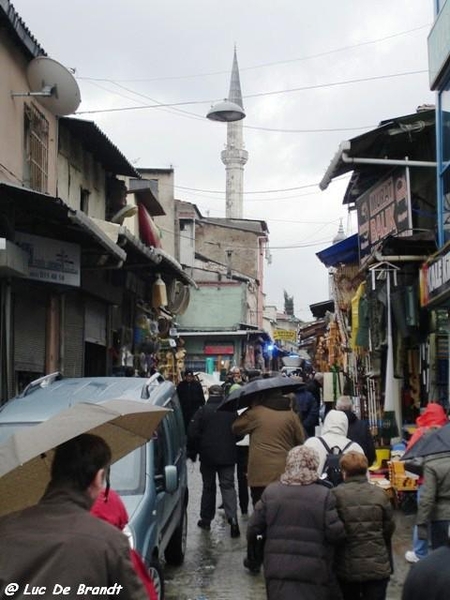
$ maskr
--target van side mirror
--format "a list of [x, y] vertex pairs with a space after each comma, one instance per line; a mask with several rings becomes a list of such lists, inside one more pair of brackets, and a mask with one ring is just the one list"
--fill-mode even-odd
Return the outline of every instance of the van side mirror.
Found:
[[173, 465], [169, 465], [164, 467], [164, 487], [165, 491], [169, 493], [173, 493], [177, 490], [178, 486], [178, 474], [177, 467]]

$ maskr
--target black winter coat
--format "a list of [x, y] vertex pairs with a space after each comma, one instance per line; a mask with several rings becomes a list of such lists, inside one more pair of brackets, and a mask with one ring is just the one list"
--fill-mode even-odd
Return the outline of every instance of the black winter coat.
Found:
[[177, 387], [177, 391], [182, 411], [186, 429], [187, 430], [190, 422], [197, 409], [205, 404], [205, 399], [202, 386], [200, 382], [196, 380], [190, 381], [182, 380]]
[[369, 426], [367, 422], [359, 419], [353, 411], [343, 411], [347, 416], [349, 423], [347, 437], [361, 446], [368, 461], [369, 466], [371, 466], [375, 460], [376, 454], [373, 438]]
[[433, 551], [428, 556], [411, 566], [407, 576], [403, 587], [402, 600], [448, 600], [450, 587], [450, 572], [449, 568], [450, 560], [450, 546], [444, 546]]
[[232, 425], [237, 416], [237, 412], [227, 411], [217, 411], [217, 408], [223, 400], [222, 396], [210, 396], [208, 402], [202, 407], [196, 411], [188, 427], [188, 457], [195, 459], [195, 455], [198, 453], [202, 463], [212, 466], [217, 466], [232, 465], [236, 463], [237, 454], [236, 447], [236, 441], [241, 438], [236, 436], [232, 431]]
[[265, 534], [266, 538], [264, 553], [264, 574], [266, 579], [268, 600], [324, 600], [330, 597], [333, 545], [343, 541], [345, 536], [344, 527], [338, 516], [335, 506], [335, 499], [330, 489], [319, 483], [314, 483], [307, 485], [286, 485], [276, 481], [266, 488], [249, 521], [247, 535], [250, 540], [259, 534]]

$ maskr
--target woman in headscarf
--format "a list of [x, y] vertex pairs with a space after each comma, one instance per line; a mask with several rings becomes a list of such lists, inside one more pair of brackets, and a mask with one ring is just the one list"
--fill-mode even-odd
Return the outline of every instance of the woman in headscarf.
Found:
[[319, 457], [314, 449], [303, 446], [297, 446], [290, 450], [287, 456], [285, 471], [277, 482], [271, 483], [264, 491], [249, 521], [247, 535], [250, 544], [259, 534], [265, 536], [264, 557], [264, 572], [268, 600], [325, 600], [331, 597], [333, 578], [332, 574], [333, 546], [343, 541], [345, 537], [344, 527], [337, 514], [334, 497], [330, 489], [321, 483], [318, 474]]

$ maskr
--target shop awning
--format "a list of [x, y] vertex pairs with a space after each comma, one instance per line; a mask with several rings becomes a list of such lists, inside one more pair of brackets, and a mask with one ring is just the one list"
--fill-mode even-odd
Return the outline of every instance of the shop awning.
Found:
[[323, 264], [327, 267], [332, 267], [343, 264], [359, 263], [358, 233], [348, 237], [341, 241], [336, 243], [320, 252], [316, 253], [316, 255]]
[[81, 248], [84, 266], [107, 265], [112, 259], [115, 263], [125, 260], [126, 256], [125, 251], [112, 241], [93, 220], [89, 218], [86, 214], [67, 205], [62, 199], [26, 188], [6, 183], [0, 183], [0, 210], [3, 229], [9, 228], [8, 237], [13, 240], [14, 230], [49, 238], [63, 240], [79, 244]]
[[183, 268], [177, 260], [172, 257], [162, 249], [146, 245], [135, 236], [125, 227], [120, 227], [118, 231], [118, 239], [120, 243], [125, 249], [127, 257], [125, 268], [136, 269], [149, 268], [149, 263], [156, 266], [153, 270], [170, 277], [178, 279], [184, 283], [197, 288], [197, 284], [188, 274], [184, 272]]

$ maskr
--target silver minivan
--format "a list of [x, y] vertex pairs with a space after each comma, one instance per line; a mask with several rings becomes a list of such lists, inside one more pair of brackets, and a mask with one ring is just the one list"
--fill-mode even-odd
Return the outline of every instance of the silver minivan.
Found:
[[164, 582], [162, 566], [164, 562], [176, 566], [183, 562], [186, 548], [188, 495], [186, 457], [186, 434], [180, 405], [174, 385], [157, 373], [150, 378], [118, 377], [65, 378], [56, 373], [41, 378], [29, 384], [21, 394], [7, 402], [0, 410], [0, 442], [5, 440], [15, 429], [41, 422], [78, 402], [100, 403], [113, 399], [130, 399], [172, 409], [163, 419], [150, 442], [127, 455], [113, 465], [111, 469], [111, 487], [119, 493], [125, 504], [130, 519], [125, 531], [133, 547], [140, 553], [151, 573], [160, 600], [164, 599]]

